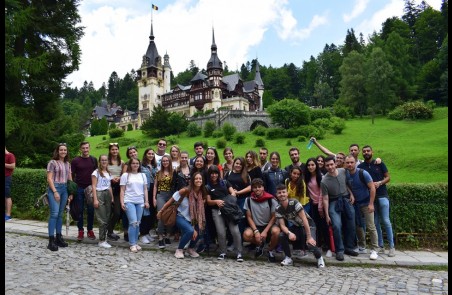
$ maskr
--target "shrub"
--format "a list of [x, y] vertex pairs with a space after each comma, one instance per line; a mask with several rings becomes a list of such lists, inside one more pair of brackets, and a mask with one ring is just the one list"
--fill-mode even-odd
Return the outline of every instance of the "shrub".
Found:
[[193, 137], [201, 135], [201, 128], [194, 122], [192, 122], [188, 124], [187, 129], [187, 134], [189, 137]]
[[326, 131], [321, 127], [316, 127], [312, 125], [308, 125], [306, 126], [301, 126], [298, 128], [297, 128], [299, 137], [300, 136], [303, 136], [307, 138], [315, 137], [318, 139], [323, 139], [325, 135]]
[[216, 143], [216, 148], [220, 149], [224, 149], [226, 146], [227, 145], [227, 141], [224, 139], [218, 139]]
[[388, 114], [389, 119], [397, 120], [401, 120], [400, 117], [403, 119], [418, 120], [425, 120], [433, 118], [433, 110], [431, 107], [420, 101], [414, 101], [410, 102], [407, 102], [402, 105], [398, 107]]
[[216, 128], [216, 125], [214, 121], [208, 120], [205, 124], [203, 129], [204, 133], [204, 137], [211, 137], [212, 135], [212, 134]]
[[133, 127], [131, 123], [130, 122], [127, 126], [127, 131], [132, 131], [133, 129]]
[[242, 133], [236, 133], [234, 136], [234, 143], [239, 144], [244, 144], [245, 142], [245, 135]]
[[104, 136], [103, 135], [102, 140], [106, 140], [106, 136]]
[[350, 108], [347, 107], [339, 104], [338, 104], [334, 106], [334, 112], [333, 110], [334, 115], [340, 118], [346, 119], [350, 118], [350, 114], [351, 114]]
[[299, 134], [298, 128], [290, 128], [292, 129], [285, 130], [284, 135], [287, 138], [296, 138]]
[[331, 119], [321, 118], [314, 120], [311, 124], [317, 127], [321, 127], [327, 129], [329, 129], [330, 128], [332, 124]]
[[228, 141], [232, 140], [233, 136], [237, 130], [235, 126], [234, 127], [231, 123], [225, 122], [227, 123], [224, 123], [222, 128], [223, 134], [226, 140]]
[[427, 106], [433, 110], [434, 110], [435, 107], [436, 109], [436, 102], [433, 100], [428, 100], [426, 103]]
[[304, 136], [298, 136], [297, 139], [298, 142], [302, 142], [306, 141], [306, 137]]
[[251, 132], [254, 134], [258, 136], [265, 136], [265, 135], [267, 131], [269, 129], [261, 125], [259, 125]]
[[223, 136], [223, 132], [220, 130], [215, 130], [214, 132], [213, 130], [212, 137], [215, 138], [219, 138]]
[[292, 146], [292, 144], [291, 140], [289, 140], [286, 142], [286, 146]]
[[179, 143], [179, 138], [175, 135], [171, 135], [164, 138], [167, 140], [167, 144], [170, 145], [174, 145]]
[[271, 139], [284, 138], [286, 133], [286, 131], [282, 128], [268, 128], [266, 135], [267, 140], [268, 139]]
[[337, 117], [333, 117], [332, 119], [331, 117], [331, 127], [333, 130], [334, 134], [341, 134], [343, 130], [346, 127], [345, 120]]
[[124, 130], [119, 128], [115, 128], [117, 129], [112, 129], [108, 131], [110, 138], [115, 138], [122, 137], [124, 134]]
[[311, 109], [311, 122], [312, 122], [318, 119], [328, 119], [332, 117], [332, 114], [330, 110], [328, 109]]
[[265, 142], [263, 138], [258, 138], [257, 140], [256, 138], [255, 147], [263, 147], [265, 146]]

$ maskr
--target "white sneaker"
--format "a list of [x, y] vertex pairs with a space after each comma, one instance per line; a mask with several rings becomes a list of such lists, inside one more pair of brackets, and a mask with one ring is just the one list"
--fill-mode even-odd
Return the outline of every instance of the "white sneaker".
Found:
[[361, 246], [358, 250], [358, 253], [361, 254], [367, 254], [368, 252], [366, 248], [361, 248]]
[[144, 236], [141, 236], [140, 241], [145, 244], [150, 244], [150, 242], [146, 235], [142, 235]]
[[370, 260], [377, 260], [378, 256], [377, 252], [373, 250], [371, 250], [370, 255]]
[[188, 248], [187, 251], [186, 251], [189, 256], [193, 258], [196, 258], [200, 256], [195, 250], [196, 249], [190, 248]]
[[184, 257], [184, 253], [182, 249], [176, 249], [176, 251], [174, 255], [177, 259], [183, 259]]
[[308, 255], [304, 252], [306, 251], [300, 250], [293, 250], [293, 252], [292, 257], [297, 258], [299, 259], [307, 256]]
[[326, 254], [326, 257], [331, 258], [333, 255], [331, 250], [328, 250]]
[[106, 241], [102, 241], [104, 242], [99, 242], [98, 245], [99, 247], [104, 248], [109, 248], [113, 247]]
[[146, 234], [145, 236], [148, 240], [149, 242], [153, 242], [154, 241], [154, 237], [153, 239], [150, 234]]
[[395, 248], [390, 248], [389, 250], [388, 257], [394, 257], [395, 255]]
[[286, 256], [284, 260], [281, 263], [282, 266], [288, 266], [293, 265], [293, 261], [290, 257]]
[[318, 268], [324, 268], [325, 266], [324, 260], [322, 256], [317, 260], [317, 264]]

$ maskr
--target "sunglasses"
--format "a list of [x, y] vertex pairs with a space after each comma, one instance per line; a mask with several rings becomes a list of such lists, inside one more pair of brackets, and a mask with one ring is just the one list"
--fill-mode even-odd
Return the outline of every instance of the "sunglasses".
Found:
[[166, 146], [166, 144], [164, 143], [158, 143], [158, 146]]
[[109, 146], [118, 146], [119, 148], [119, 144], [117, 143], [109, 143]]
[[212, 149], [215, 150], [217, 148], [215, 146], [211, 146], [209, 147], [208, 148], [208, 149]]
[[60, 143], [57, 145], [62, 146], [67, 146], [67, 144], [65, 143]]
[[131, 147], [127, 147], [127, 151], [132, 150], [130, 149], [135, 149], [136, 151], [136, 147], [134, 146], [129, 146]]

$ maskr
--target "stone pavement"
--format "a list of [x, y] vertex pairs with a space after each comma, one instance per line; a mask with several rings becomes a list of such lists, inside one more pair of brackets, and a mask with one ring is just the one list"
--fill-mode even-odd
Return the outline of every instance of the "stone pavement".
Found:
[[[334, 256], [331, 259], [324, 256], [326, 266], [334, 265], [338, 266], [349, 263], [366, 265], [371, 266], [383, 265], [390, 266], [421, 266], [442, 265], [448, 266], [448, 252], [416, 251], [404, 251], [396, 250], [396, 257], [389, 257], [386, 249], [386, 254], [380, 254], [377, 260], [369, 260], [369, 254], [361, 254], [355, 257], [344, 255], [345, 261], [337, 261]], [[15, 233], [36, 236], [47, 238], [47, 222], [31, 220], [22, 220], [14, 218], [5, 223], [5, 233]], [[158, 249], [157, 240], [148, 244], [139, 243], [144, 250], [158, 250], [173, 253], [177, 247], [178, 243], [174, 241], [163, 250]], [[76, 238], [78, 233], [76, 225], [69, 225], [68, 234], [66, 237], [66, 227], [64, 223], [63, 228], [63, 235], [65, 240], [77, 242]], [[315, 264], [315, 259], [310, 252], [306, 257], [295, 260], [295, 264], [301, 264]], [[248, 252], [244, 246], [244, 260], [266, 260], [266, 254], [259, 259], [254, 259], [253, 251]], [[121, 240], [108, 242], [113, 246], [128, 248], [128, 243], [122, 239], [122, 234], [120, 234]], [[97, 247], [98, 240], [91, 240], [86, 237], [86, 227], [85, 229], [85, 237], [82, 243], [93, 244], [93, 247]], [[211, 257], [216, 258], [217, 253], [214, 249], [209, 253], [202, 253], [202, 257]], [[276, 253], [277, 262], [283, 260], [283, 253]], [[235, 253], [228, 252], [228, 257], [233, 257]], [[98, 233], [98, 229], [93, 228], [97, 238]]]

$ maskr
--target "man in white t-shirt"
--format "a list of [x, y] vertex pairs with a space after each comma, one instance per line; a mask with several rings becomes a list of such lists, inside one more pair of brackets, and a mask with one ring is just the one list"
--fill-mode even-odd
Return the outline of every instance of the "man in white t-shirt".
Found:
[[161, 160], [164, 155], [168, 155], [170, 154], [166, 153], [167, 141], [164, 139], [162, 138], [158, 140], [157, 146], [157, 150], [155, 154], [155, 158], [157, 166], [157, 167], [158, 172], [161, 168]]

